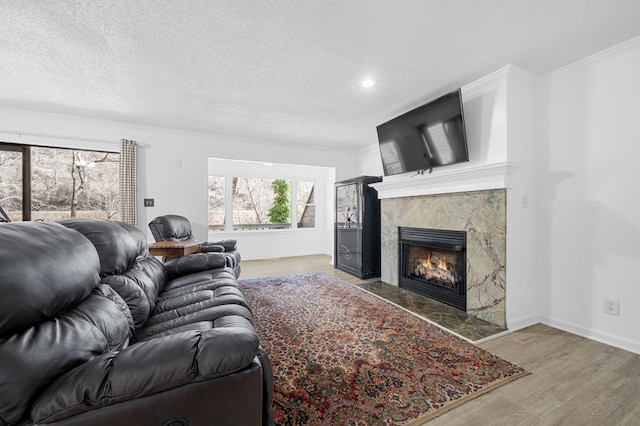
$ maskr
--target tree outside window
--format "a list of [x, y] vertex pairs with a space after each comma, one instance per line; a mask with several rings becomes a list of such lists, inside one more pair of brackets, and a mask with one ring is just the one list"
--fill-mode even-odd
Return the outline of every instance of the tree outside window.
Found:
[[284, 224], [288, 222], [290, 224], [291, 215], [290, 186], [289, 181], [277, 179], [273, 181], [272, 186], [274, 197], [273, 203], [268, 212], [269, 222], [272, 223], [279, 223]]
[[[249, 178], [239, 177], [234, 179], [232, 198], [233, 212], [233, 230], [240, 230], [265, 229], [287, 229], [291, 228], [291, 222], [273, 222], [270, 217], [269, 212], [274, 206], [278, 195], [274, 190], [274, 183], [277, 179], [253, 178]], [[279, 186], [277, 183], [275, 187]]]

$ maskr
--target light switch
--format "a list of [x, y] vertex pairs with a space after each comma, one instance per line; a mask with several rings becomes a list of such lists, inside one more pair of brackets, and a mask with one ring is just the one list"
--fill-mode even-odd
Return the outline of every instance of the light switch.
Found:
[[144, 201], [144, 207], [154, 207], [154, 199], [150, 198], [145, 198]]

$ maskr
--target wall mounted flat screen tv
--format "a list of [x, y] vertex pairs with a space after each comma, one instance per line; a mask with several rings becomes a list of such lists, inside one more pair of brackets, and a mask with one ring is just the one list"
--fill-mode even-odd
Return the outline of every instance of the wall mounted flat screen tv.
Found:
[[385, 176], [415, 171], [419, 173], [430, 172], [432, 168], [469, 161], [468, 155], [461, 93], [458, 89], [422, 106], [414, 109], [377, 127], [379, 145]]

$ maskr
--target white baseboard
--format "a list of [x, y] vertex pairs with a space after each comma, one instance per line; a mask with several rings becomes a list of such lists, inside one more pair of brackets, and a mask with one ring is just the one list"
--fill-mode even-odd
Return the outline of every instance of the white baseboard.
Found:
[[245, 255], [240, 248], [240, 252], [242, 256], [242, 260], [269, 260], [285, 258], [290, 257], [296, 257], [316, 255], [326, 255], [331, 257], [332, 256], [326, 253], [321, 253], [316, 251], [310, 252], [298, 251], [293, 252], [265, 253], [256, 253], [245, 256]]
[[539, 314], [535, 314], [513, 319], [507, 319], [507, 326], [508, 330], [513, 331], [519, 330], [536, 324], [542, 322], [542, 318]]
[[540, 323], [571, 333], [603, 343], [612, 346], [635, 353], [640, 354], [640, 342], [635, 342], [612, 334], [586, 328], [573, 323], [546, 316], [538, 315], [532, 315], [524, 317], [508, 320], [508, 331], [513, 332], [535, 324]]
[[541, 317], [539, 322], [552, 327], [603, 343], [612, 346], [635, 353], [640, 354], [640, 342], [634, 341], [636, 342], [611, 334], [596, 330], [592, 330], [566, 321], [548, 317]]

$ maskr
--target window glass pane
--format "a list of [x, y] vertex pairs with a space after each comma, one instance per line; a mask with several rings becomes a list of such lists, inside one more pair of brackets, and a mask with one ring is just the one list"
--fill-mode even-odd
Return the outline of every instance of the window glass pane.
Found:
[[114, 220], [118, 220], [119, 202], [119, 153], [111, 153], [52, 148], [32, 147], [32, 174], [32, 220], [55, 220], [72, 217], [100, 218]]
[[291, 229], [290, 181], [277, 179], [251, 178], [233, 178], [233, 230], [263, 229]]
[[298, 227], [301, 228], [315, 228], [315, 212], [314, 189], [314, 182], [308, 181], [296, 181], [297, 204], [296, 202], [297, 211]]
[[22, 173], [22, 152], [0, 150], [0, 209], [0, 222], [8, 220], [13, 221], [22, 221], [22, 198], [23, 194]]
[[225, 176], [208, 176], [208, 194], [209, 216], [208, 220], [209, 230], [216, 231], [223, 231], [225, 222]]

